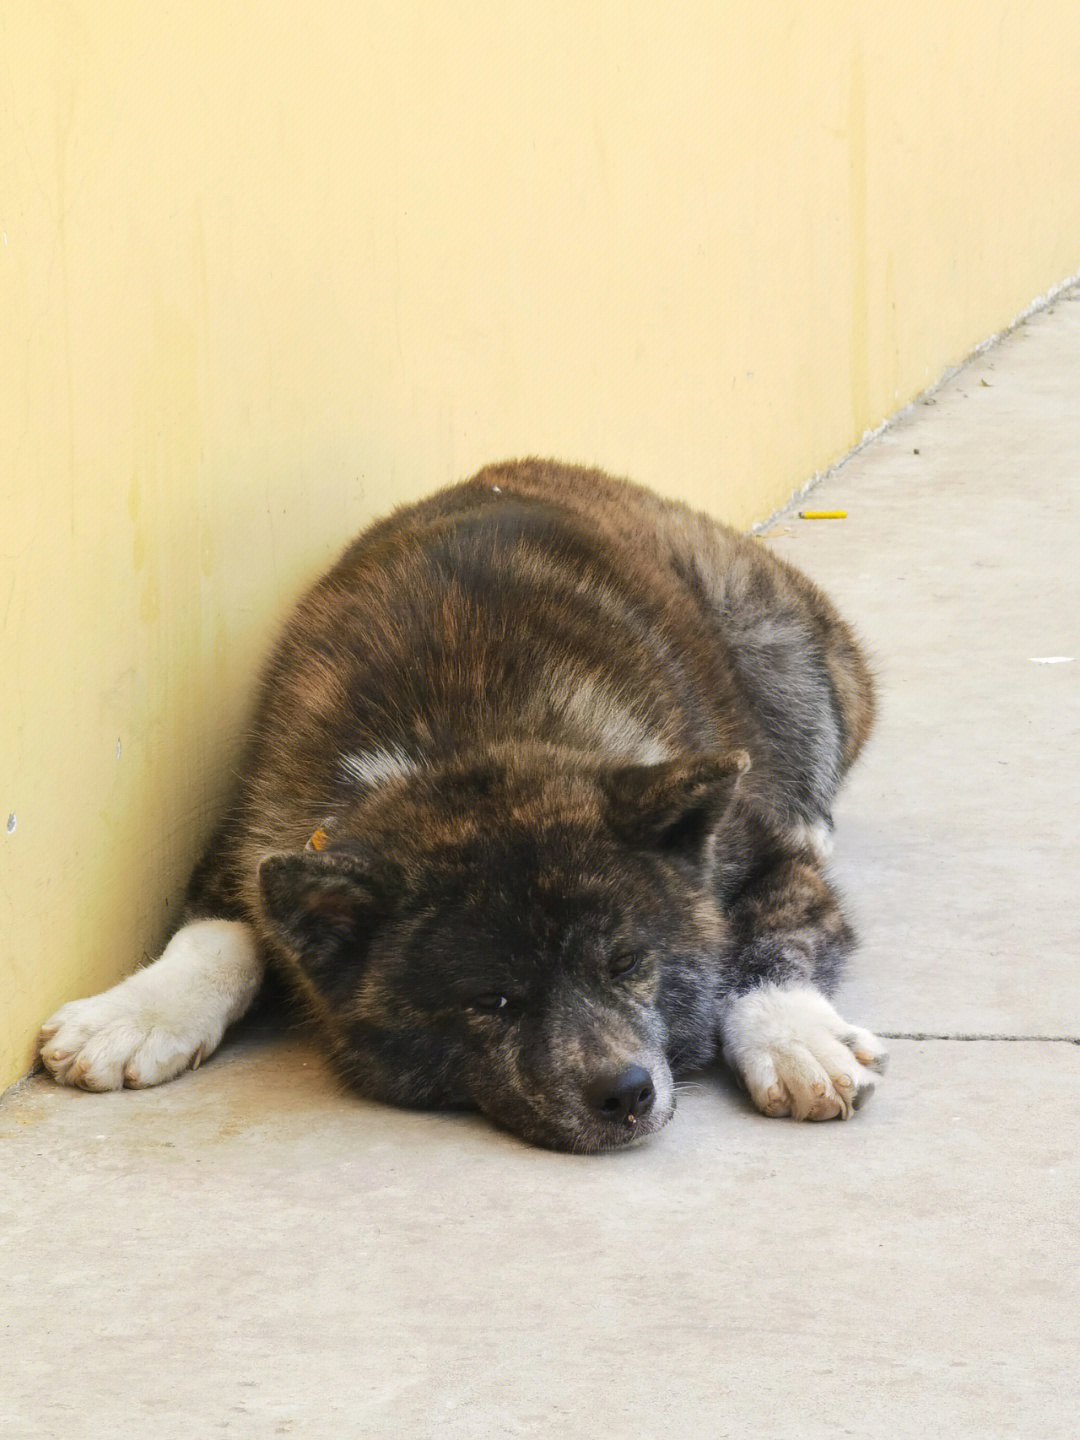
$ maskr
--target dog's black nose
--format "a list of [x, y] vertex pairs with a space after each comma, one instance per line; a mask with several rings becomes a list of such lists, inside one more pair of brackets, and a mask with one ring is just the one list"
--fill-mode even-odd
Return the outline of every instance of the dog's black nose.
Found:
[[655, 1091], [649, 1072], [640, 1066], [631, 1066], [622, 1070], [602, 1073], [590, 1084], [586, 1092], [586, 1098], [590, 1106], [604, 1119], [619, 1125], [634, 1124], [648, 1114], [655, 1100]]

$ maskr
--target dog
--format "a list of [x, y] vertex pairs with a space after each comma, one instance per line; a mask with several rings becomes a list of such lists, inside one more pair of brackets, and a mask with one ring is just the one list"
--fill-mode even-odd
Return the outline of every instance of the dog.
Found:
[[320, 1034], [338, 1074], [363, 1095], [401, 1106], [473, 1109], [534, 1144], [582, 1153], [614, 1149], [661, 1130], [676, 1110], [674, 1077], [723, 1056], [764, 1115], [846, 1120], [872, 1092], [887, 1055], [873, 1033], [843, 1021], [829, 1000], [855, 938], [825, 873], [835, 792], [865, 743], [875, 714], [872, 675], [851, 630], [810, 580], [751, 538], [623, 479], [546, 460], [499, 464], [373, 524], [297, 605], [265, 670], [233, 801], [193, 873], [180, 926], [159, 959], [102, 994], [65, 1005], [42, 1027], [40, 1058], [56, 1080], [93, 1091], [157, 1085], [204, 1061], [257, 995], [268, 963], [281, 970]]

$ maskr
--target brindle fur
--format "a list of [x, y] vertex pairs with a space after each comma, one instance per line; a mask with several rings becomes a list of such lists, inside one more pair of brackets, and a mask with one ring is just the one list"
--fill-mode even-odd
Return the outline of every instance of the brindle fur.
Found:
[[[836, 788], [863, 745], [874, 717], [871, 677], [851, 632], [816, 586], [759, 544], [683, 506], [600, 472], [534, 460], [500, 465], [372, 525], [298, 605], [266, 670], [234, 803], [191, 879], [186, 916], [247, 920], [313, 1014], [341, 1073], [364, 1093], [402, 1105], [474, 1107], [537, 1143], [592, 1150], [620, 1141], [582, 1099], [591, 1075], [611, 1064], [640, 1063], [657, 1078], [657, 1106], [637, 1134], [663, 1125], [674, 1106], [670, 1075], [713, 1059], [725, 1002], [759, 981], [805, 980], [831, 992], [853, 938], [807, 834], [828, 825]], [[488, 995], [508, 998], [495, 1015], [476, 1005]], [[327, 836], [322, 850], [304, 848], [317, 828]]]

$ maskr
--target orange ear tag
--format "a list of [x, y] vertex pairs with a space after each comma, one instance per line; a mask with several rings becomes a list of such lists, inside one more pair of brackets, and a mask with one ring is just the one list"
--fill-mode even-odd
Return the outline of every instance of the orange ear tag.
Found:
[[309, 851], [319, 851], [323, 850], [327, 841], [326, 831], [322, 827], [318, 827], [313, 833], [306, 844], [305, 849]]

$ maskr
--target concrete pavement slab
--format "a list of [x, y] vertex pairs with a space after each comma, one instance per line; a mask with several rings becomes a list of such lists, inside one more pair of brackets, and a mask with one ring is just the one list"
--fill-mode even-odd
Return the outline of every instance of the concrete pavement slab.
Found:
[[1046, 1044], [898, 1042], [887, 1082], [852, 1124], [800, 1125], [756, 1116], [734, 1088], [711, 1075], [683, 1093], [674, 1123], [646, 1145], [611, 1156], [578, 1158], [535, 1150], [473, 1118], [403, 1113], [344, 1096], [303, 1042], [248, 1036], [197, 1072], [158, 1090], [87, 1096], [37, 1077], [9, 1093], [0, 1110], [5, 1251], [0, 1433], [8, 1440], [157, 1436], [463, 1437], [566, 1437], [570, 1440], [867, 1437], [1072, 1437], [1080, 1398], [1080, 1248], [1075, 1205], [1080, 1186], [1070, 1097], [1080, 1091], [1080, 1047]]
[[[1025, 323], [896, 422], [769, 528], [767, 543], [823, 584], [868, 643], [880, 681], [880, 723], [839, 804], [835, 871], [859, 921], [863, 941], [842, 1006], [863, 1023], [885, 1029], [940, 1033], [1080, 1034], [1080, 434], [1080, 290], [1073, 290]], [[804, 521], [796, 513], [808, 507], [847, 510], [846, 521]]]

